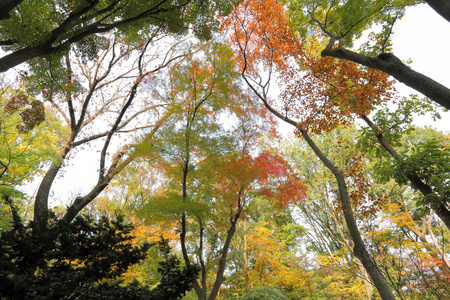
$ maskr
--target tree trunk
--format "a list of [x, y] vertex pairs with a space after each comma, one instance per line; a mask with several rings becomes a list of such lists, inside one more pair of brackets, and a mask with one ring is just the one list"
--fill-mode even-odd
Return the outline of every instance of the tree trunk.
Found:
[[371, 283], [369, 275], [361, 262], [357, 257], [356, 259], [356, 263], [361, 274], [361, 278], [363, 281], [364, 287], [368, 298], [366, 299], [371, 300], [376, 300], [375, 296], [374, 296], [372, 283]]
[[232, 239], [236, 231], [236, 225], [240, 215], [240, 211], [234, 216], [234, 220], [231, 221], [231, 225], [227, 233], [226, 240], [222, 248], [222, 255], [219, 262], [219, 267], [216, 275], [216, 279], [210, 294], [207, 300], [214, 300], [218, 296], [219, 290], [222, 284], [226, 279], [223, 275], [226, 267], [227, 256]]
[[388, 53], [381, 54], [376, 57], [372, 57], [361, 54], [342, 48], [333, 49], [334, 39], [331, 39], [329, 44], [327, 46], [320, 54], [324, 57], [328, 56], [348, 60], [365, 66], [371, 68], [380, 70], [392, 76], [399, 81], [414, 89], [428, 97], [432, 100], [450, 110], [450, 89], [444, 86], [432, 79], [424, 75], [413, 70], [406, 65], [398, 58], [392, 54]]
[[[448, 201], [441, 201], [430, 186], [424, 182], [414, 174], [407, 174], [407, 177], [411, 183], [411, 185], [418, 190], [425, 196], [429, 196], [429, 200], [431, 204], [431, 207], [433, 210], [450, 230], [450, 212], [448, 208], [443, 204]], [[361, 115], [361, 117], [372, 130], [382, 147], [395, 159], [399, 159], [399, 155], [397, 151], [386, 141], [382, 133], [379, 133], [379, 129], [366, 115]]]
[[449, 22], [450, 22], [450, 1], [446, 0], [426, 0], [427, 4], [431, 7], [440, 15]]
[[[36, 223], [39, 231], [39, 228], [44, 229], [46, 226], [48, 215], [48, 201], [52, 185], [62, 165], [53, 163], [50, 167], [43, 178], [40, 184], [35, 198], [34, 211], [34, 220]], [[59, 154], [63, 161], [67, 155], [72, 149], [71, 137]]]
[[373, 259], [366, 249], [355, 220], [344, 177], [341, 171], [328, 159], [311, 139], [305, 130], [299, 128], [298, 123], [291, 119], [281, 114], [270, 105], [267, 99], [265, 91], [264, 92], [264, 96], [260, 94], [245, 75], [246, 69], [245, 65], [241, 72], [242, 76], [248, 85], [262, 101], [265, 107], [276, 116], [276, 117], [297, 128], [313, 151], [324, 164], [334, 175], [338, 184], [340, 199], [346, 223], [352, 239], [354, 243], [354, 254], [363, 264], [383, 300], [396, 300], [390, 288]]
[[368, 252], [360, 235], [351, 205], [343, 173], [326, 157], [311, 139], [305, 130], [299, 130], [308, 144], [319, 158], [334, 175], [338, 184], [340, 200], [341, 202], [343, 211], [347, 226], [354, 244], [353, 252], [355, 255], [361, 262], [368, 273], [383, 300], [388, 299], [396, 300], [389, 286], [381, 273], [372, 257]]

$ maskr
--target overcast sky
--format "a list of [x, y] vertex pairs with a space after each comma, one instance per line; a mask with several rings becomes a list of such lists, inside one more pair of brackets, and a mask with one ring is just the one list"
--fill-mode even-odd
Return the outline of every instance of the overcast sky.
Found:
[[[412, 59], [411, 67], [415, 70], [431, 78], [450, 88], [450, 58], [448, 54], [450, 47], [450, 23], [445, 20], [426, 4], [423, 4], [418, 6], [407, 9], [405, 16], [394, 28], [393, 43], [393, 51], [395, 55], [404, 61]], [[446, 112], [437, 124], [433, 124], [432, 121], [426, 118], [421, 118], [418, 123], [422, 125], [430, 125], [444, 131], [450, 131], [450, 113]], [[401, 94], [406, 95], [413, 93], [417, 94], [419, 93], [404, 85], [399, 83], [397, 87]]]

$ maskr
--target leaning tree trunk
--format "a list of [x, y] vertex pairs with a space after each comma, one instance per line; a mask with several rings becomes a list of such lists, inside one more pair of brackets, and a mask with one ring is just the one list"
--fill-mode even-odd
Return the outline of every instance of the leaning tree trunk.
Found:
[[354, 52], [344, 48], [333, 48], [336, 39], [332, 38], [326, 48], [320, 53], [324, 57], [328, 56], [348, 60], [365, 66], [371, 68], [380, 70], [392, 76], [399, 81], [423, 94], [444, 107], [450, 110], [450, 89], [430, 78], [420, 73], [413, 70], [405, 64], [398, 58], [394, 54], [386, 53], [381, 54], [376, 57], [367, 56], [359, 53]]
[[[444, 223], [450, 230], [450, 211], [444, 203], [447, 201], [441, 201], [430, 186], [424, 182], [417, 176], [414, 174], [405, 174], [411, 183], [411, 186], [420, 191], [424, 196], [428, 196], [431, 206], [433, 210]], [[385, 139], [381, 132], [380, 134], [378, 128], [366, 115], [361, 115], [361, 117], [368, 125], [371, 128], [380, 144], [394, 159], [399, 159], [399, 154]]]
[[395, 299], [395, 298], [389, 286], [381, 273], [374, 260], [367, 250], [362, 239], [354, 216], [343, 173], [326, 157], [309, 136], [305, 130], [300, 130], [300, 132], [308, 144], [319, 158], [334, 175], [338, 184], [339, 194], [345, 220], [354, 245], [353, 252], [355, 255], [361, 262], [369, 275], [383, 300], [388, 299]]
[[[248, 65], [244, 65], [241, 75], [251, 89], [263, 103], [266, 108], [278, 118], [291, 125], [297, 128], [316, 155], [333, 174], [337, 182], [339, 190], [339, 195], [343, 211], [344, 217], [352, 239], [354, 243], [353, 253], [361, 262], [364, 266], [383, 300], [396, 300], [387, 282], [381, 273], [374, 260], [367, 250], [361, 237], [353, 212], [350, 201], [344, 176], [341, 170], [338, 169], [323, 153], [312, 140], [309, 136], [307, 132], [299, 127], [297, 122], [281, 114], [277, 111], [268, 103], [266, 90], [262, 96], [251, 83], [245, 74]], [[449, 108], [450, 106], [450, 97], [449, 99]]]
[[448, 0], [426, 0], [427, 4], [432, 8], [439, 14], [449, 22], [450, 22], [450, 1]]

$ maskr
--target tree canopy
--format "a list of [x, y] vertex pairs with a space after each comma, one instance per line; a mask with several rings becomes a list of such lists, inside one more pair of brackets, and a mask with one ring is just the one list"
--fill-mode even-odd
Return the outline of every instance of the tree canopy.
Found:
[[[449, 19], [445, 1], [374, 0], [280, 0], [70, 1], [16, 1], [0, 1], [0, 73], [0, 296], [9, 299], [268, 299], [449, 299], [449, 271], [450, 198], [449, 132], [417, 124], [416, 117], [426, 117], [429, 126], [449, 108], [450, 90], [439, 82], [412, 69], [407, 57], [400, 57], [393, 42], [397, 24], [413, 6], [430, 5], [444, 21]], [[70, 169], [79, 175], [63, 187], [66, 193], [57, 200], [55, 193]], [[423, 95], [400, 95], [396, 88], [401, 81]], [[83, 189], [75, 191], [72, 184], [93, 174], [95, 178]], [[89, 157], [94, 162], [91, 171], [79, 163]], [[279, 132], [283, 123], [290, 125], [292, 133]]]

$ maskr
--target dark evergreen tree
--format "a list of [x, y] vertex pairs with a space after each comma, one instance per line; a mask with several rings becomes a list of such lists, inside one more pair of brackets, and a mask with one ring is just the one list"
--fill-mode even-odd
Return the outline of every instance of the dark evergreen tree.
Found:
[[179, 259], [170, 253], [170, 249], [164, 240], [159, 244], [164, 258], [158, 269], [162, 277], [160, 284], [154, 288], [135, 282], [126, 285], [119, 277], [131, 266], [145, 259], [147, 251], [152, 245], [145, 243], [135, 247], [132, 242], [135, 237], [132, 233], [133, 225], [126, 223], [122, 217], [111, 220], [104, 216], [97, 219], [86, 215], [77, 216], [68, 226], [62, 226], [53, 215], [44, 234], [37, 235], [32, 232], [34, 221], [24, 225], [17, 213], [13, 211], [13, 221], [11, 229], [0, 233], [0, 295], [5, 299], [153, 299], [180, 299], [193, 285], [198, 273], [198, 267], [181, 268]]

